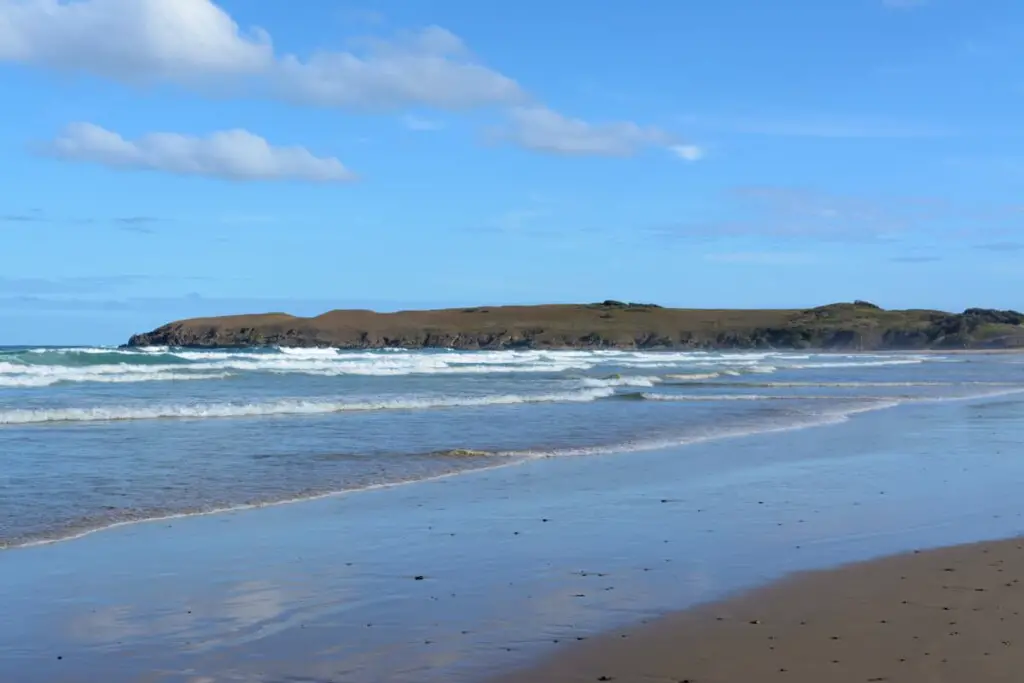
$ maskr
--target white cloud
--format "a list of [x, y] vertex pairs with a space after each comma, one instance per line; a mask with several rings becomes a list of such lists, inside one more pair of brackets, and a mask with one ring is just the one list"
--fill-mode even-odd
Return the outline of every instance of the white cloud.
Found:
[[184, 175], [207, 176], [236, 180], [299, 180], [317, 182], [345, 182], [357, 178], [337, 158], [316, 156], [303, 147], [276, 147], [251, 132], [239, 129], [215, 132], [205, 137], [190, 136], [173, 133], [151, 133], [134, 140], [127, 140], [116, 133], [90, 123], [73, 123], [45, 149], [48, 153], [63, 159], [95, 163], [110, 167], [155, 170]]
[[678, 145], [671, 145], [669, 148], [670, 151], [680, 158], [691, 162], [701, 160], [704, 156], [705, 152], [701, 147], [690, 144], [680, 144]]
[[290, 55], [278, 60], [271, 78], [271, 89], [280, 96], [299, 103], [340, 107], [387, 108], [416, 104], [446, 109], [459, 109], [491, 104], [513, 104], [526, 100], [526, 94], [515, 81], [476, 62], [458, 37], [441, 27], [430, 27], [389, 42], [371, 41], [365, 55], [361, 56], [348, 52], [320, 52], [305, 61]]
[[562, 155], [623, 157], [633, 155], [646, 146], [669, 147], [673, 142], [673, 136], [656, 127], [644, 127], [632, 122], [592, 123], [579, 119], [566, 117], [546, 107], [540, 106], [514, 107], [510, 113], [510, 124], [500, 131], [500, 137], [531, 150]]
[[422, 132], [439, 130], [444, 127], [441, 122], [409, 114], [401, 118], [402, 125], [408, 129], [414, 131], [418, 131]]
[[130, 83], [170, 81], [190, 85], [214, 83], [251, 88], [262, 95], [315, 106], [370, 108], [391, 108], [414, 104], [453, 109], [490, 104], [523, 103], [527, 96], [515, 81], [479, 63], [456, 35], [440, 27], [430, 27], [386, 41], [365, 42], [363, 52], [320, 51], [307, 58], [275, 53], [270, 35], [261, 29], [242, 30], [227, 12], [209, 0], [0, 0], [0, 60], [80, 72]]
[[82, 71], [123, 81], [145, 81], [164, 80], [191, 81], [229, 74], [240, 75], [265, 71], [273, 62], [273, 52], [268, 35], [258, 29], [246, 35], [228, 14], [208, 0], [92, 0], [69, 2], [54, 0], [0, 0], [0, 60], [39, 65], [63, 70]]
[[[0, 0], [0, 61], [95, 76], [129, 84], [174, 83], [200, 92], [261, 97], [309, 106], [370, 110], [398, 110], [418, 107], [455, 110], [484, 106], [506, 107], [511, 121], [502, 134], [503, 139], [538, 152], [586, 156], [631, 156], [644, 147], [662, 147], [692, 162], [703, 156], [699, 147], [681, 144], [664, 130], [628, 122], [593, 123], [568, 117], [533, 103], [519, 83], [480, 62], [457, 35], [437, 25], [399, 34], [388, 40], [364, 40], [350, 50], [321, 50], [304, 56], [276, 51], [271, 35], [259, 27], [242, 27], [215, 0]], [[430, 130], [441, 126], [437, 121], [409, 115], [401, 121], [411, 130]], [[104, 155], [133, 143], [107, 139]], [[132, 165], [143, 165], [136, 153]]]

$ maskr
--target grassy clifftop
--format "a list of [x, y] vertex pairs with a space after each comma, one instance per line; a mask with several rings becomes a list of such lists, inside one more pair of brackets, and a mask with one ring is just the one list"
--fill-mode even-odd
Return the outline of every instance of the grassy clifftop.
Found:
[[1011, 310], [971, 309], [958, 314], [927, 310], [887, 311], [866, 302], [843, 303], [802, 310], [714, 310], [665, 308], [655, 305], [607, 301], [595, 304], [485, 307], [381, 313], [365, 310], [334, 310], [309, 319], [278, 313], [191, 319], [173, 322], [146, 333], [132, 336], [127, 346], [243, 347], [276, 345], [299, 347], [328, 346], [353, 349], [392, 347], [482, 349], [555, 348], [730, 349], [763, 348], [847, 350], [981, 349], [1024, 348], [1024, 315]]

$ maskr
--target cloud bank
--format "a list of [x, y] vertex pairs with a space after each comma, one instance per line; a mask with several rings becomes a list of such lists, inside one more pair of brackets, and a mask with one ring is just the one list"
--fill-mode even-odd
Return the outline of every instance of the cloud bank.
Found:
[[[0, 61], [88, 75], [132, 85], [172, 83], [200, 93], [221, 96], [254, 96], [305, 106], [382, 112], [418, 108], [462, 110], [484, 107], [507, 108], [510, 122], [502, 138], [536, 152], [577, 156], [630, 156], [643, 147], [677, 145], [677, 141], [660, 129], [628, 122], [595, 124], [562, 115], [538, 104], [515, 80], [482, 63], [456, 34], [436, 25], [400, 33], [389, 38], [362, 40], [356, 50], [323, 50], [304, 56], [279, 52], [266, 29], [241, 27], [228, 12], [211, 0], [0, 0]], [[686, 145], [671, 148], [678, 157], [692, 162], [703, 156], [697, 147]], [[426, 131], [427, 119], [406, 118], [407, 127]]]
[[394, 108], [417, 104], [453, 110], [491, 104], [513, 104], [527, 100], [524, 91], [515, 81], [479, 63], [455, 34], [436, 26], [400, 35], [390, 41], [366, 41], [363, 52], [322, 51], [305, 58], [276, 52], [271, 36], [261, 28], [242, 29], [225, 10], [208, 0], [0, 0], [0, 60], [88, 74], [132, 84], [172, 82], [187, 86], [207, 86], [228, 83], [278, 99], [314, 106], [365, 108]]

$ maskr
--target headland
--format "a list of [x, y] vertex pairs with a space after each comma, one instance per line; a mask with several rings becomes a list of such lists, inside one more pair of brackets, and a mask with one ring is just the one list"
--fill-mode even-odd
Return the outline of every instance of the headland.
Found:
[[993, 349], [1024, 348], [1024, 313], [975, 308], [957, 314], [932, 310], [886, 310], [866, 302], [843, 303], [798, 310], [723, 310], [667, 308], [652, 304], [625, 303], [611, 300], [593, 304], [483, 307], [379, 313], [368, 310], [334, 310], [309, 319], [278, 312], [180, 320], [131, 337], [126, 347], [161, 346], [224, 348], [271, 346], [294, 347], [331, 347], [349, 349], [401, 348], [506, 349], [666, 349], [689, 350], [743, 349], [810, 349], [843, 351]]

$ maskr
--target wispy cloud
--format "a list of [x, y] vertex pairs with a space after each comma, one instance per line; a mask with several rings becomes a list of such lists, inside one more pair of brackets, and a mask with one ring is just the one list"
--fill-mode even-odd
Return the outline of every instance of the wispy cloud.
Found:
[[975, 249], [994, 252], [1008, 253], [1012, 253], [1024, 251], [1024, 242], [1005, 241], [993, 242], [974, 245]]
[[426, 132], [439, 130], [444, 127], [443, 123], [439, 121], [410, 114], [401, 117], [401, 122], [403, 126], [412, 131]]
[[347, 24], [356, 24], [379, 25], [386, 22], [386, 16], [381, 12], [374, 10], [362, 8], [342, 8], [338, 13], [338, 19]]
[[79, 294], [110, 291], [123, 287], [134, 285], [149, 279], [148, 276], [129, 274], [97, 276], [81, 276], [57, 278], [23, 277], [0, 277], [0, 291], [6, 295], [32, 296], [36, 295]]
[[126, 225], [147, 225], [160, 222], [165, 220], [157, 217], [140, 215], [141, 216], [130, 216], [118, 217], [113, 219], [114, 222]]
[[131, 84], [173, 82], [205, 92], [255, 94], [305, 105], [378, 109], [420, 105], [451, 109], [526, 101], [524, 90], [513, 80], [479, 62], [456, 35], [443, 28], [432, 26], [394, 36], [391, 40], [365, 40], [360, 52], [322, 51], [305, 58], [276, 51], [270, 33], [258, 27], [242, 29], [229, 13], [210, 0], [84, 0], [58, 3], [53, 0], [0, 0], [0, 60], [74, 72], [82, 72]]
[[680, 145], [673, 135], [657, 127], [640, 125], [633, 122], [606, 122], [594, 123], [566, 116], [546, 107], [537, 105], [513, 108], [509, 113], [509, 123], [495, 132], [497, 138], [537, 152], [569, 156], [589, 156], [622, 157], [632, 156], [645, 147], [660, 147], [670, 149], [679, 156], [695, 161], [700, 155], [699, 148], [692, 145]]
[[32, 223], [45, 221], [46, 219], [39, 214], [33, 213], [11, 213], [9, 214], [0, 214], [0, 222], [9, 223]]
[[327, 300], [272, 298], [234, 298], [205, 296], [194, 293], [182, 296], [135, 296], [116, 298], [116, 294], [96, 297], [55, 295], [4, 295], [0, 286], [0, 310], [35, 313], [40, 311], [78, 313], [89, 312], [143, 312], [153, 317], [152, 321], [133, 330], [125, 330], [125, 337], [131, 331], [140, 331], [185, 316], [225, 315], [245, 311], [286, 311], [294, 315], [318, 315], [326, 311], [339, 308], [366, 309], [390, 311], [472, 305], [472, 301], [380, 300]]
[[76, 123], [68, 126], [58, 138], [44, 148], [44, 152], [61, 159], [94, 163], [114, 168], [154, 170], [183, 175], [206, 176], [235, 180], [298, 180], [312, 182], [349, 182], [357, 177], [336, 158], [315, 156], [305, 148], [296, 146], [279, 147], [252, 133], [240, 129], [216, 132], [204, 137], [191, 136], [173, 133], [151, 133], [135, 140], [127, 140], [116, 133], [90, 123]]
[[681, 122], [698, 131], [718, 132], [742, 135], [774, 137], [795, 137], [833, 139], [902, 139], [947, 137], [958, 134], [956, 130], [948, 127], [926, 123], [904, 123], [874, 119], [863, 119], [831, 115], [809, 115], [795, 114], [783, 117], [769, 115], [740, 118], [732, 117], [694, 116], [681, 117]]
[[702, 256], [705, 261], [727, 264], [763, 265], [770, 266], [782, 266], [805, 265], [813, 263], [818, 260], [814, 255], [801, 252], [749, 252], [742, 252], [709, 253]]
[[501, 232], [515, 233], [524, 231], [540, 220], [550, 215], [550, 210], [545, 208], [533, 207], [510, 210], [502, 213], [489, 222], [485, 227]]
[[891, 242], [923, 237], [930, 239], [951, 239], [959, 242], [976, 241], [983, 235], [996, 240], [999, 235], [1021, 229], [1024, 216], [1015, 206], [976, 206], [962, 205], [941, 197], [887, 196], [848, 195], [804, 188], [765, 185], [734, 187], [719, 198], [718, 218], [650, 226], [647, 233], [666, 240], [705, 240], [754, 236], [780, 239], [855, 242]]
[[166, 219], [152, 216], [139, 215], [137, 216], [127, 216], [114, 218], [113, 221], [120, 229], [129, 232], [148, 235], [157, 232], [154, 228], [155, 225], [166, 221]]
[[923, 264], [939, 262], [943, 260], [942, 257], [931, 255], [899, 255], [888, 259], [892, 262], [908, 264]]
[[705, 155], [705, 151], [700, 146], [689, 144], [677, 144], [669, 146], [669, 150], [681, 159], [692, 162], [703, 159]]
[[154, 223], [166, 221], [167, 219], [153, 216], [137, 215], [98, 219], [92, 217], [51, 215], [40, 209], [35, 209], [30, 212], [0, 214], [0, 223], [49, 224], [87, 225], [101, 222], [107, 222], [126, 229], [141, 229]]

